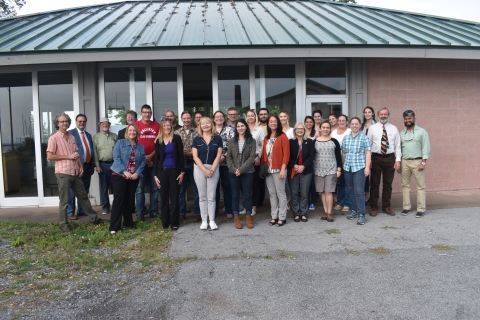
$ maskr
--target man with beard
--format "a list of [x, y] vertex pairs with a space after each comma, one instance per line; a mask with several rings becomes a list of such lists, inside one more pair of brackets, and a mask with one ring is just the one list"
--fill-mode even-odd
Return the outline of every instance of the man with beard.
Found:
[[269, 112], [267, 108], [260, 108], [258, 112], [259, 125], [264, 131], [266, 135], [267, 133], [267, 127], [269, 115]]
[[372, 165], [371, 172], [371, 180], [370, 203], [371, 209], [370, 216], [376, 216], [378, 212], [379, 189], [382, 176], [383, 176], [382, 207], [383, 212], [393, 217], [396, 213], [391, 210], [391, 199], [392, 187], [395, 171], [400, 170], [401, 152], [401, 143], [398, 129], [393, 125], [387, 122], [390, 114], [388, 108], [382, 106], [378, 111], [379, 122], [371, 126], [368, 133], [368, 137], [370, 141], [372, 156], [371, 161]]
[[411, 175], [413, 174], [416, 180], [417, 188], [417, 210], [416, 217], [420, 219], [424, 215], [426, 208], [425, 177], [425, 167], [430, 151], [430, 145], [428, 133], [422, 128], [415, 124], [415, 114], [412, 110], [408, 110], [403, 113], [405, 128], [400, 134], [402, 150], [402, 155], [401, 168], [396, 171], [401, 174], [402, 178], [403, 204], [403, 208], [402, 215], [407, 216], [410, 212], [411, 207], [410, 196], [410, 185]]

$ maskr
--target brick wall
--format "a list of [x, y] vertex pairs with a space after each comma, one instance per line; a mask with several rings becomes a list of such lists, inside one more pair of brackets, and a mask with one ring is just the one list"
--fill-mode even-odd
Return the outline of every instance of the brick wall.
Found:
[[[404, 129], [402, 114], [407, 109], [415, 110], [416, 116], [416, 123], [428, 131], [431, 145], [431, 157], [427, 164], [427, 190], [451, 190], [480, 188], [480, 60], [401, 59], [367, 59], [368, 94], [368, 105], [376, 109], [381, 106], [386, 106], [391, 110], [390, 122], [395, 125], [400, 131]], [[396, 174], [394, 182], [394, 192], [401, 192], [400, 175]], [[412, 179], [412, 189], [416, 186]]]

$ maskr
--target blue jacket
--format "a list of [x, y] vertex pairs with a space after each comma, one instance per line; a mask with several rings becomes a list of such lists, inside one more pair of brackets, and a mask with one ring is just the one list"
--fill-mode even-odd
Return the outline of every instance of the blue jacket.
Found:
[[[75, 143], [76, 143], [82, 164], [85, 163], [85, 159], [86, 155], [84, 150], [82, 146], [82, 141], [77, 129], [78, 128], [75, 128], [67, 131], [75, 138]], [[93, 141], [92, 137], [88, 132], [84, 131], [85, 133], [86, 138], [89, 144], [90, 152], [90, 164], [92, 164], [92, 170], [91, 174], [93, 174], [95, 166], [94, 165], [94, 154]]]
[[[114, 161], [110, 169], [116, 173], [121, 174], [125, 171], [128, 164], [132, 148], [129, 140], [123, 139], [119, 139], [114, 148], [113, 157], [114, 155]], [[143, 171], [146, 163], [145, 156], [144, 146], [137, 142], [135, 146], [135, 171], [139, 176], [140, 178], [143, 177]]]

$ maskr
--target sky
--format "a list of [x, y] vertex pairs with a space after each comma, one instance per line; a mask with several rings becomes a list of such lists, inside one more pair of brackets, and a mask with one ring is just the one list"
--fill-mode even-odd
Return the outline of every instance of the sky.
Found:
[[[480, 22], [480, 0], [463, 0], [459, 1], [449, 0], [357, 0], [357, 4], [413, 12], [465, 20]], [[57, 0], [27, 0], [26, 5], [19, 11], [19, 15], [31, 14], [40, 12], [58, 10], [68, 8], [118, 2], [122, 2], [119, 0], [65, 0], [61, 1]]]

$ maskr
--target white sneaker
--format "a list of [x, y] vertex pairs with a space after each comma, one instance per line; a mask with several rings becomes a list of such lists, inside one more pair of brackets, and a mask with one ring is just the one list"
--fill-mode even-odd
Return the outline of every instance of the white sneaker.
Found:
[[217, 223], [216, 225], [215, 221], [210, 221], [210, 226], [211, 230], [217, 230], [218, 228]]
[[256, 211], [252, 209], [251, 217], [252, 215], [253, 217], [256, 213]]
[[241, 214], [243, 214], [241, 215], [246, 214], [246, 209], [244, 209], [238, 213]]
[[200, 227], [201, 230], [207, 230], [208, 226], [208, 224], [206, 220], [205, 220], [203, 221], [202, 222], [202, 223]]
[[287, 212], [290, 211], [290, 206], [287, 205]]
[[107, 215], [108, 213], [109, 212], [102, 211], [102, 215]]

